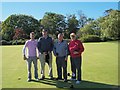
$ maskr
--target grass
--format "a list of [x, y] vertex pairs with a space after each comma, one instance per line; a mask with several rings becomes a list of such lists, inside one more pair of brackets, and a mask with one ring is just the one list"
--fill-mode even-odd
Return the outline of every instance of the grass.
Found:
[[[59, 88], [68, 87], [72, 84], [73, 84], [75, 88], [109, 88], [118, 86], [118, 43], [116, 42], [104, 42], [100, 43], [86, 43], [84, 44], [85, 48], [85, 50], [83, 54], [82, 71], [82, 75], [83, 81], [80, 85], [76, 85], [74, 81], [73, 82], [69, 81], [68, 83], [64, 83], [63, 81], [58, 81], [46, 79], [48, 78], [48, 67], [46, 64], [46, 78], [44, 81], [40, 81], [38, 82], [34, 81], [29, 83], [25, 80], [27, 80], [27, 70], [26, 63], [22, 58], [22, 45], [14, 46], [2, 46], [2, 88]], [[53, 55], [53, 71], [54, 77], [57, 77], [56, 68], [55, 58]], [[40, 76], [40, 64], [38, 59], [38, 68], [39, 78]], [[68, 60], [68, 72], [70, 72], [71, 74], [70, 67], [70, 60]], [[17, 78], [21, 78], [20, 80]], [[32, 67], [32, 71], [33, 72], [33, 69]], [[69, 76], [68, 79], [70, 78]], [[32, 75], [34, 74], [32, 73]]]

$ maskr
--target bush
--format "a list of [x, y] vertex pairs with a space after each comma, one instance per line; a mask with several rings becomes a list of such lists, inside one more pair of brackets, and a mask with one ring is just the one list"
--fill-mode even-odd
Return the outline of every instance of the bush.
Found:
[[79, 39], [83, 42], [100, 42], [101, 40], [101, 38], [99, 36], [95, 35], [88, 35], [84, 37], [82, 37]]
[[112, 41], [113, 39], [106, 37], [101, 37], [101, 39], [103, 42], [108, 41]]
[[0, 40], [0, 45], [10, 45], [13, 44], [9, 41], [4, 40]]
[[21, 45], [25, 44], [25, 41], [27, 40], [23, 40], [22, 39], [18, 40], [12, 40], [12, 41], [0, 40], [0, 45]]
[[21, 45], [25, 44], [25, 41], [27, 40], [23, 40], [21, 39], [19, 40], [14, 40], [12, 41], [12, 45]]

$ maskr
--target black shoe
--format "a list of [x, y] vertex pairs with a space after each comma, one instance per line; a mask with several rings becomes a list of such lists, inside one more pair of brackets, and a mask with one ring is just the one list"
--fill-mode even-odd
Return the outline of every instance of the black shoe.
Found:
[[45, 78], [45, 76], [41, 76], [43, 77], [38, 80], [44, 80]]
[[64, 82], [67, 82], [67, 79], [64, 79]]
[[56, 78], [56, 80], [62, 80], [62, 78]]

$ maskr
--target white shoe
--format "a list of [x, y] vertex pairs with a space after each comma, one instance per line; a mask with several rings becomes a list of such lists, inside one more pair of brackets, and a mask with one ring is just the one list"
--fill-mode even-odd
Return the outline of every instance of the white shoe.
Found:
[[72, 78], [69, 80], [74, 81], [77, 79]]
[[82, 82], [77, 80], [76, 83], [76, 84], [80, 84]]
[[34, 80], [39, 81], [39, 79], [37, 78]]

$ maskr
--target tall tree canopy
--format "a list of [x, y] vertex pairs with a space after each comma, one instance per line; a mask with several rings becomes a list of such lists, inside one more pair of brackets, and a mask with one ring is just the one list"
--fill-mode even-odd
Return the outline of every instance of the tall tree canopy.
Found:
[[106, 10], [105, 13], [108, 13], [103, 17], [99, 18], [98, 20], [100, 23], [99, 24], [101, 28], [101, 36], [103, 37], [107, 37], [113, 39], [120, 39], [120, 21], [119, 17], [120, 15], [120, 11], [116, 10], [109, 9], [111, 10]]
[[61, 31], [65, 30], [66, 27], [65, 18], [63, 15], [50, 12], [46, 12], [43, 18], [42, 20], [41, 18], [41, 24], [44, 28], [48, 29], [50, 34], [54, 35], [58, 33], [59, 32], [63, 32]]
[[[29, 33], [33, 31], [38, 32], [39, 28], [39, 25], [38, 20], [37, 20], [31, 16], [25, 15], [20, 15], [22, 14], [18, 15], [10, 15], [2, 24], [2, 32], [1, 30], [2, 34], [2, 38], [6, 40], [12, 40], [15, 33], [15, 29], [18, 28], [19, 28], [24, 31], [27, 35], [29, 35]], [[25, 37], [29, 38], [29, 36], [27, 36]]]
[[120, 20], [118, 19], [120, 15], [120, 11], [116, 10], [115, 10], [109, 9], [111, 10], [106, 10], [104, 14], [105, 14], [104, 16], [97, 19], [98, 20], [93, 20], [85, 25], [83, 26], [85, 27], [79, 28], [81, 29], [77, 32], [80, 33], [81, 36], [92, 35], [96, 35], [102, 38], [107, 37], [105, 38], [116, 39], [120, 39]]

